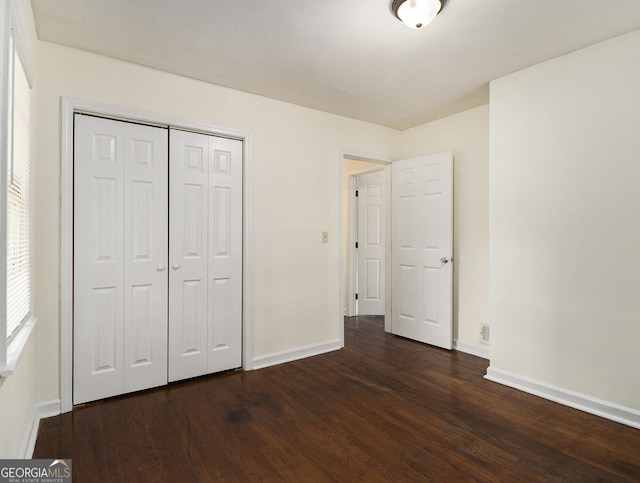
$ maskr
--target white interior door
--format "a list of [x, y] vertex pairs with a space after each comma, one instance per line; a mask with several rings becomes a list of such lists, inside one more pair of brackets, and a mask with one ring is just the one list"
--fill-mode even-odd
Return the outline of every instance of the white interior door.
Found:
[[448, 349], [452, 349], [452, 304], [453, 204], [453, 161], [451, 151], [394, 162], [392, 166], [392, 311], [391, 331], [395, 334]]
[[213, 373], [240, 367], [242, 355], [242, 164], [242, 141], [209, 136], [209, 203], [208, 242], [209, 246], [208, 287], [208, 372]]
[[173, 381], [241, 366], [242, 320], [242, 142], [178, 130], [170, 130], [171, 157], [170, 176], [170, 247], [169, 380]]
[[385, 179], [383, 170], [373, 172], [357, 176], [358, 208], [358, 238], [357, 243], [358, 271], [357, 294], [358, 292], [357, 309], [357, 315], [384, 315], [385, 276], [384, 249], [384, 185]]
[[167, 379], [167, 221], [168, 217], [167, 190], [168, 151], [166, 130], [158, 128], [81, 115], [75, 115], [74, 156], [74, 367], [73, 400], [75, 404], [165, 384]]
[[175, 130], [170, 130], [171, 157], [170, 172], [170, 196], [171, 200], [170, 215], [170, 290], [171, 298], [169, 308], [169, 380], [172, 381], [205, 374], [207, 367], [207, 262], [208, 176], [207, 172], [208, 156], [208, 139], [204, 135]]

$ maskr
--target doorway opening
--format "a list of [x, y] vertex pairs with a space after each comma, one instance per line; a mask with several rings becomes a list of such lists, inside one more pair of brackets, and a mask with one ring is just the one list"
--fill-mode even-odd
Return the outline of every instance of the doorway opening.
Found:
[[[355, 200], [355, 180], [383, 165], [384, 207], [384, 254], [384, 331], [448, 349], [452, 349], [453, 199], [453, 158], [451, 150], [392, 162], [374, 157], [341, 153], [340, 162], [341, 223], [340, 270], [340, 332], [344, 346], [344, 316], [361, 315], [354, 296], [362, 289], [356, 278], [354, 228], [349, 222]], [[354, 165], [351, 160], [360, 162]]]
[[[339, 258], [340, 264], [340, 300], [339, 311], [340, 335], [344, 346], [344, 316], [357, 316], [360, 308], [358, 302], [363, 294], [362, 288], [366, 262], [358, 263], [358, 251], [362, 245], [362, 240], [358, 240], [358, 219], [366, 217], [366, 208], [362, 208], [365, 214], [359, 213], [356, 194], [359, 178], [362, 182], [369, 177], [378, 179], [381, 185], [368, 190], [372, 194], [380, 193], [379, 205], [369, 207], [369, 214], [374, 222], [370, 224], [370, 238], [379, 237], [379, 243], [382, 254], [378, 259], [369, 261], [369, 280], [375, 282], [375, 291], [372, 287], [369, 294], [379, 298], [382, 309], [379, 315], [384, 315], [386, 310], [387, 290], [385, 286], [385, 275], [388, 271], [388, 259], [386, 252], [389, 246], [388, 239], [390, 231], [388, 225], [389, 217], [384, 215], [388, 211], [389, 201], [390, 173], [391, 159], [383, 156], [344, 151], [340, 153], [339, 162], [340, 184], [340, 215], [341, 241]], [[361, 280], [358, 285], [359, 272]], [[362, 229], [363, 220], [360, 224]]]
[[[348, 273], [345, 278], [347, 282], [345, 316], [369, 315], [384, 315], [384, 302], [385, 272], [384, 268], [385, 232], [384, 180], [385, 182], [384, 168], [377, 164], [358, 162], [346, 159], [345, 168], [349, 174], [347, 228], [345, 232], [348, 238], [346, 256], [349, 261], [344, 265]], [[348, 168], [361, 165], [365, 166], [353, 169]]]

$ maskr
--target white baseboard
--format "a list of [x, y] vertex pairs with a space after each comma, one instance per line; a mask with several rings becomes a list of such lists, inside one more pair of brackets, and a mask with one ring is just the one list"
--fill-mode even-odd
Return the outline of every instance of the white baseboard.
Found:
[[490, 358], [490, 353], [489, 346], [482, 344], [478, 344], [466, 342], [458, 340], [453, 340], [453, 348], [458, 351], [459, 351], [489, 360]]
[[296, 349], [278, 352], [254, 358], [252, 366], [253, 369], [259, 369], [317, 355], [341, 349], [342, 347], [340, 340], [334, 340], [326, 343], [301, 347]]
[[640, 411], [569, 390], [495, 368], [489, 367], [485, 376], [486, 379], [559, 403], [592, 414], [623, 424], [640, 429]]
[[58, 415], [60, 414], [60, 400], [54, 400], [54, 401], [39, 403], [34, 406], [31, 413], [30, 422], [25, 435], [20, 453], [19, 458], [24, 459], [31, 459], [34, 451], [37, 438], [40, 420], [46, 418]]

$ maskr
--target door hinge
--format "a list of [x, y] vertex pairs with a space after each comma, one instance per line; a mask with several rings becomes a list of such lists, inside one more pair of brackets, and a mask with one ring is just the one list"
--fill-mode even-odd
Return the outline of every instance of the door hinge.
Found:
[[356, 292], [355, 297], [355, 299], [358, 300], [358, 295]]
[[355, 245], [356, 250], [358, 247], [358, 243], [356, 240]]
[[359, 196], [359, 192], [357, 189], [355, 192], [355, 196], [358, 197]]

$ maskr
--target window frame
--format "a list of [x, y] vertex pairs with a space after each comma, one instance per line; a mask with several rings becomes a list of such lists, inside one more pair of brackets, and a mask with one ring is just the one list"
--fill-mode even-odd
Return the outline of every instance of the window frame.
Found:
[[[12, 375], [37, 320], [34, 315], [33, 238], [33, 192], [35, 121], [35, 86], [31, 58], [18, 9], [15, 0], [0, 0], [0, 81], [0, 202], [0, 237], [4, 242], [5, 249], [0, 251], [0, 277], [2, 281], [2, 288], [0, 292], [0, 377]], [[9, 78], [10, 73], [15, 74], [10, 65], [14, 54], [19, 57], [21, 65], [30, 88], [30, 119], [29, 132], [30, 160], [28, 213], [29, 233], [29, 251], [30, 267], [29, 271], [30, 309], [28, 315], [9, 337], [7, 315], [7, 201], [8, 164], [9, 126], [9, 95], [13, 78]]]

